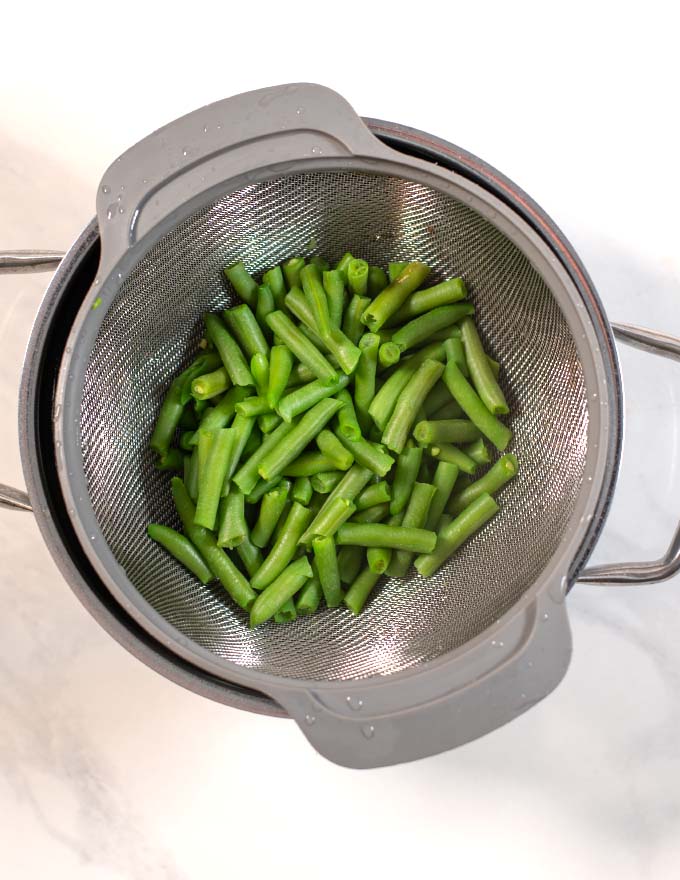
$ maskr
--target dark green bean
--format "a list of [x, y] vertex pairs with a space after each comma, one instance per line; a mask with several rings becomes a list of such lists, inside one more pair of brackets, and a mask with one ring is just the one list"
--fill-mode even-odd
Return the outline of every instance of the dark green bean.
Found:
[[183, 471], [184, 465], [184, 457], [179, 449], [170, 449], [168, 452], [160, 456], [157, 460], [155, 464], [156, 469], [162, 471]]
[[337, 374], [333, 367], [311, 342], [310, 342], [282, 311], [277, 311], [270, 314], [267, 318], [267, 322], [276, 335], [285, 343], [299, 360], [309, 366], [318, 378], [329, 384], [336, 381]]
[[413, 261], [407, 265], [396, 279], [392, 282], [380, 293], [376, 297], [362, 314], [362, 323], [366, 324], [372, 332], [377, 332], [386, 322], [402, 305], [405, 301], [422, 283], [429, 273], [429, 269], [423, 262]]
[[336, 380], [330, 384], [328, 382], [317, 379], [290, 392], [281, 398], [277, 406], [277, 413], [287, 422], [291, 422], [295, 417], [308, 410], [321, 401], [335, 395], [349, 384], [349, 378], [345, 375], [338, 375]]
[[490, 495], [482, 494], [468, 506], [451, 522], [440, 530], [436, 542], [436, 549], [426, 554], [418, 556], [415, 561], [415, 567], [422, 576], [429, 577], [433, 575], [456, 550], [498, 511], [498, 505]]
[[345, 605], [353, 614], [358, 615], [362, 610], [371, 592], [380, 579], [381, 575], [373, 571], [369, 568], [365, 568], [356, 578], [345, 595], [343, 600]]
[[326, 271], [330, 270], [330, 265], [328, 261], [324, 258], [319, 255], [315, 255], [310, 258], [309, 263], [315, 267], [319, 272], [321, 274]]
[[363, 548], [355, 547], [342, 547], [338, 553], [338, 565], [342, 584], [351, 584], [355, 579], [364, 564], [366, 560], [366, 554]]
[[254, 313], [247, 304], [223, 311], [224, 320], [245, 353], [250, 358], [259, 353], [268, 359], [269, 353], [269, 347]]
[[309, 506], [312, 498], [313, 490], [312, 484], [310, 478], [306, 476], [296, 477], [291, 494], [292, 499], [304, 506]]
[[227, 470], [226, 480], [230, 480], [234, 475], [244, 453], [247, 445], [253, 434], [253, 430], [255, 423], [254, 419], [237, 414], [235, 417], [229, 430], [233, 431], [233, 444], [230, 451], [229, 462]]
[[505, 450], [512, 436], [512, 431], [490, 412], [473, 387], [463, 375], [458, 366], [454, 362], [449, 361], [444, 372], [444, 381], [452, 394], [470, 420], [494, 445], [500, 451]]
[[465, 283], [462, 278], [453, 278], [428, 288], [413, 293], [387, 323], [387, 326], [396, 326], [407, 323], [415, 317], [442, 306], [451, 304], [466, 298], [467, 294]]
[[323, 340], [330, 333], [331, 323], [327, 295], [322, 283], [320, 270], [314, 265], [310, 264], [303, 268], [300, 274], [300, 279], [306, 299], [313, 316], [316, 330]]
[[224, 274], [229, 281], [240, 298], [249, 305], [255, 306], [257, 287], [257, 283], [248, 272], [242, 262], [238, 262], [224, 270]]
[[386, 273], [381, 267], [375, 266], [370, 266], [368, 273], [368, 294], [370, 297], [374, 297], [382, 291], [389, 283]]
[[253, 385], [254, 382], [245, 359], [238, 345], [218, 316], [207, 313], [204, 318], [206, 327], [206, 332], [216, 348], [227, 372], [234, 385], [241, 386]]
[[264, 273], [262, 279], [263, 285], [267, 286], [270, 290], [274, 300], [275, 308], [280, 310], [283, 308], [286, 289], [283, 271], [280, 266], [275, 266]]
[[[411, 528], [424, 528], [433, 499], [437, 491], [433, 485], [416, 482], [400, 525], [402, 529]], [[386, 573], [391, 577], [406, 577], [414, 555], [407, 550], [399, 548], [394, 550]]]
[[233, 549], [242, 543], [248, 537], [248, 528], [245, 520], [244, 497], [242, 493], [235, 490], [230, 492], [222, 501], [223, 506], [217, 542], [218, 546]]
[[[190, 453], [194, 447], [193, 441], [195, 433], [195, 431], [188, 430], [190, 431], [184, 431], [180, 434], [179, 443], [179, 448], [184, 452]], [[163, 457], [161, 455], [161, 460]]]
[[286, 438], [293, 429], [293, 425], [284, 422], [276, 429], [264, 438], [260, 446], [233, 475], [233, 480], [244, 494], [250, 493], [258, 482], [259, 476], [258, 469], [260, 464], [267, 454]]
[[365, 297], [367, 293], [368, 283], [369, 265], [364, 259], [352, 259], [347, 266], [347, 283], [352, 296]]
[[150, 444], [151, 449], [159, 455], [163, 455], [168, 452], [184, 409], [181, 399], [181, 393], [183, 382], [180, 376], [172, 382], [164, 399], [151, 437]]
[[268, 492], [263, 496], [258, 519], [251, 532], [251, 542], [261, 548], [266, 546], [282, 514], [287, 502], [291, 487], [290, 481], [282, 480], [275, 489]]
[[456, 493], [448, 504], [447, 511], [455, 516], [459, 514], [468, 506], [483, 494], [493, 495], [497, 492], [510, 480], [516, 475], [518, 468], [518, 461], [516, 456], [512, 454], [506, 454], [499, 459], [482, 477]]
[[359, 341], [359, 347], [361, 354], [354, 376], [354, 402], [357, 420], [363, 431], [367, 432], [373, 424], [368, 411], [371, 403], [375, 397], [377, 364], [378, 351], [380, 347], [380, 339], [378, 335], [366, 332]]
[[440, 380], [436, 384], [428, 395], [423, 404], [423, 409], [427, 419], [434, 417], [434, 413], [447, 404], [454, 402], [450, 392], [444, 383]]
[[474, 313], [474, 306], [470, 303], [464, 302], [446, 306], [442, 306], [417, 317], [398, 329], [392, 336], [392, 343], [398, 346], [402, 352], [432, 338], [433, 334], [461, 320], [466, 316]]
[[354, 462], [354, 457], [350, 451], [346, 448], [330, 430], [324, 429], [316, 436], [316, 443], [320, 452], [324, 454], [333, 464], [335, 469], [345, 471], [349, 469]]
[[148, 536], [160, 545], [199, 579], [203, 584], [207, 584], [214, 579], [214, 576], [193, 544], [182, 534], [167, 526], [156, 524], [150, 524], [147, 528]]
[[338, 607], [342, 602], [344, 591], [342, 590], [335, 545], [335, 541], [332, 536], [318, 536], [312, 541], [312, 545], [317, 573], [327, 606], [333, 608]]
[[252, 492], [245, 496], [246, 503], [250, 505], [255, 505], [262, 499], [264, 495], [273, 490], [281, 484], [283, 478], [280, 476], [268, 481], [259, 480]]
[[185, 457], [184, 477], [184, 481], [188, 493], [194, 504], [198, 496], [198, 448], [194, 447], [192, 454]]
[[364, 297], [352, 296], [345, 310], [343, 318], [342, 329], [347, 338], [356, 345], [365, 331], [362, 323], [361, 318], [367, 308], [371, 302], [370, 298]]
[[[234, 439], [232, 431], [228, 427], [212, 432], [212, 438], [205, 462], [199, 468], [198, 495], [195, 524], [211, 530], [215, 528], [215, 524], [220, 496], [229, 464], [231, 445]], [[201, 455], [201, 441], [199, 437], [199, 462]]]
[[250, 540], [247, 535], [246, 538], [239, 544], [235, 548], [238, 555], [249, 577], [252, 577], [259, 568], [262, 562], [262, 556], [261, 552]]
[[390, 503], [390, 513], [393, 515], [401, 513], [406, 507], [419, 471], [423, 457], [423, 449], [415, 446], [410, 442], [398, 457], [394, 479], [392, 485], [392, 499]]
[[438, 361], [426, 359], [412, 375], [396, 403], [382, 436], [383, 443], [394, 452], [401, 453], [404, 447], [413, 423], [416, 418], [421, 404], [440, 377], [444, 369], [443, 365]]
[[344, 476], [343, 471], [324, 471], [313, 475], [310, 479], [312, 488], [314, 491], [322, 495], [327, 495], [333, 490]]
[[292, 560], [295, 554], [298, 543], [311, 518], [311, 511], [294, 501], [286, 518], [281, 531], [272, 548], [260, 567], [251, 580], [251, 587], [256, 590], [262, 590], [274, 581]]
[[386, 380], [376, 394], [374, 399], [369, 408], [369, 412], [374, 422], [381, 431], [385, 429], [393, 412], [397, 402], [405, 388], [417, 370], [425, 360], [431, 359], [438, 361], [444, 359], [444, 348], [442, 343], [436, 343], [403, 361]]
[[[237, 403], [249, 396], [251, 389], [237, 386], [230, 389], [215, 406], [206, 410], [201, 419], [199, 426], [199, 430], [205, 430], [209, 431], [216, 430], [227, 427], [231, 421], [235, 413], [235, 407]], [[198, 436], [195, 432], [192, 441], [192, 447], [196, 445], [198, 441]]]
[[273, 579], [256, 599], [251, 609], [250, 618], [250, 624], [251, 628], [261, 624], [275, 615], [278, 610], [301, 589], [312, 575], [312, 569], [307, 558], [303, 556], [288, 565]]
[[471, 318], [466, 318], [461, 323], [461, 331], [465, 354], [472, 382], [479, 397], [490, 413], [494, 415], [507, 414], [509, 410], [506, 400], [489, 364], [474, 322]]
[[296, 604], [296, 611], [298, 616], [303, 616], [312, 614], [318, 609], [322, 596], [321, 586], [317, 577], [313, 575], [301, 589], [298, 594]]
[[432, 418], [436, 420], [445, 419], [457, 419], [462, 417], [465, 415], [462, 409], [456, 401], [452, 397], [449, 402], [445, 404], [438, 410], [432, 414]]
[[305, 264], [304, 258], [300, 257], [293, 257], [283, 263], [282, 268], [288, 290], [300, 286], [300, 273]]

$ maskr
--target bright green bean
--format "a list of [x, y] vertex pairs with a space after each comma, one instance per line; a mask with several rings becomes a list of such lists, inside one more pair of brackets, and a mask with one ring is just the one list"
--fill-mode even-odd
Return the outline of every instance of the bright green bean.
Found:
[[332, 536], [318, 536], [312, 541], [312, 545], [317, 573], [327, 606], [333, 608], [338, 607], [342, 602], [344, 591], [342, 590], [335, 545], [335, 541]]
[[370, 297], [374, 297], [382, 291], [389, 284], [387, 275], [383, 269], [377, 266], [370, 266], [368, 273], [368, 294]]
[[306, 544], [311, 542], [315, 534], [322, 534], [324, 530], [325, 520], [332, 503], [337, 497], [353, 500], [357, 496], [370, 480], [373, 472], [355, 463], [327, 498], [311, 524], [302, 536], [301, 541]]
[[282, 482], [283, 477], [279, 476], [269, 481], [259, 480], [254, 489], [249, 494], [245, 496], [246, 504], [255, 505], [262, 499], [264, 495], [273, 490]]
[[444, 341], [444, 345], [447, 363], [451, 361], [455, 363], [466, 378], [470, 376], [463, 344], [461, 338], [451, 337]]
[[436, 549], [426, 554], [418, 556], [415, 561], [415, 567], [422, 576], [429, 577], [433, 575], [456, 550], [498, 511], [498, 505], [490, 495], [482, 494], [468, 506], [451, 522], [440, 530], [436, 542]]
[[270, 354], [269, 375], [269, 382], [266, 397], [269, 405], [271, 409], [276, 409], [279, 401], [284, 393], [290, 377], [293, 366], [293, 356], [289, 349], [283, 345], [276, 345], [272, 347]]
[[[261, 624], [275, 615], [278, 610], [301, 589], [312, 575], [312, 570], [307, 558], [303, 556], [288, 565], [272, 580], [254, 602], [250, 614], [250, 624], [251, 628]], [[262, 571], [261, 567], [255, 577]]]
[[250, 535], [252, 543], [261, 548], [267, 545], [281, 516], [286, 505], [291, 488], [291, 482], [283, 479], [276, 488], [266, 493], [262, 498], [259, 515]]
[[348, 391], [344, 390], [336, 394], [336, 399], [342, 403], [342, 407], [338, 412], [337, 418], [338, 426], [338, 432], [343, 436], [351, 440], [359, 440], [361, 437], [361, 430], [354, 407], [354, 403]]
[[442, 443], [451, 443], [458, 444], [472, 442], [481, 436], [479, 429], [470, 421], [466, 419], [446, 419], [444, 420], [427, 420], [418, 422], [414, 427], [413, 435], [419, 444], [425, 446]]
[[454, 401], [446, 385], [440, 379], [430, 392], [423, 403], [423, 410], [427, 418], [433, 418], [433, 414], [442, 407], [447, 404]]
[[255, 305], [257, 289], [257, 283], [248, 272], [243, 263], [239, 261], [224, 270], [224, 274], [233, 287], [239, 297], [247, 304], [254, 307]]
[[444, 369], [443, 365], [438, 361], [426, 359], [417, 369], [408, 382], [396, 403], [382, 436], [383, 443], [394, 452], [401, 453], [404, 447], [413, 423], [416, 418], [422, 401], [426, 399], [427, 395], [440, 377]]
[[296, 603], [296, 611], [298, 616], [303, 616], [312, 614], [318, 609], [322, 596], [321, 586], [317, 577], [313, 575], [306, 583], [299, 592]]
[[177, 379], [181, 387], [180, 397], [182, 405], [186, 405], [192, 397], [191, 392], [191, 386], [194, 379], [199, 376], [213, 371], [223, 364], [219, 355], [216, 351], [209, 351], [199, 355], [180, 375]]
[[428, 448], [428, 452], [432, 457], [441, 461], [448, 462], [457, 465], [461, 472], [468, 474], [474, 474], [477, 468], [476, 462], [459, 448], [451, 444], [439, 443]]
[[184, 478], [184, 482], [188, 493], [194, 504], [198, 496], [198, 448], [195, 446], [191, 455], [185, 457]]
[[283, 312], [277, 311], [270, 314], [267, 318], [267, 322], [273, 331], [290, 349], [299, 360], [309, 366], [318, 378], [329, 384], [337, 380], [337, 374], [332, 366], [313, 344], [300, 331]]
[[367, 295], [368, 283], [369, 265], [364, 259], [352, 259], [347, 266], [347, 281], [350, 292], [353, 296], [364, 297]]
[[208, 460], [216, 432], [198, 431], [197, 458], [197, 498], [200, 493], [200, 487], [205, 478], [204, 476]]
[[358, 575], [345, 595], [343, 600], [345, 605], [353, 614], [358, 615], [362, 610], [370, 594], [380, 579], [381, 575], [372, 571], [367, 567]]
[[282, 268], [288, 290], [300, 286], [300, 273], [305, 264], [304, 258], [300, 257], [293, 257], [283, 263]]
[[280, 624], [294, 621], [297, 617], [297, 613], [295, 603], [291, 597], [281, 606], [274, 616], [274, 622]]
[[390, 547], [394, 549], [402, 549], [421, 554], [432, 553], [436, 543], [436, 533], [420, 528], [393, 527], [385, 524], [367, 524], [345, 523], [338, 528], [336, 542], [340, 545], [352, 545], [368, 547]]
[[490, 412], [468, 380], [463, 375], [459, 367], [454, 362], [449, 361], [444, 372], [444, 381], [452, 394], [470, 420], [494, 445], [500, 451], [505, 450], [512, 436], [512, 431]]
[[392, 262], [388, 263], [388, 278], [390, 283], [396, 280], [404, 269], [408, 264], [407, 260], [400, 262]]
[[221, 367], [213, 372], [201, 375], [192, 381], [191, 388], [192, 396], [198, 400], [207, 400], [221, 394], [231, 387], [231, 383], [225, 367]]
[[173, 448], [158, 458], [155, 464], [156, 470], [167, 471], [182, 471], [184, 464], [182, 452], [178, 449]]
[[[437, 491], [434, 485], [416, 482], [401, 522], [401, 528], [425, 528], [430, 508]], [[414, 555], [407, 550], [399, 548], [394, 550], [386, 573], [391, 577], [405, 577], [408, 572]]]
[[189, 430], [188, 431], [184, 431], [180, 434], [179, 443], [179, 448], [184, 452], [189, 452], [193, 451], [194, 446], [193, 442], [195, 431]]
[[265, 479], [269, 479], [283, 472], [284, 468], [298, 457], [309, 443], [313, 440], [341, 406], [340, 401], [330, 398], [320, 401], [305, 413], [284, 440], [267, 453], [258, 468], [258, 473]]
[[269, 364], [267, 358], [263, 353], [257, 352], [252, 356], [250, 365], [251, 373], [253, 376], [257, 393], [264, 400], [268, 391], [269, 371]]
[[[382, 548], [372, 547], [368, 549], [366, 554], [368, 565], [371, 571], [377, 574], [382, 574], [386, 572], [390, 564], [394, 551], [392, 548]], [[391, 516], [386, 525], [393, 526], [401, 526], [403, 515], [402, 513]]]
[[361, 354], [354, 376], [354, 402], [357, 419], [363, 431], [367, 433], [372, 423], [369, 413], [369, 407], [375, 396], [378, 352], [380, 348], [380, 339], [378, 335], [366, 332], [359, 341], [359, 347]]
[[459, 470], [458, 466], [449, 462], [438, 462], [432, 482], [435, 491], [424, 527], [431, 530], [436, 530], [442, 515], [451, 495], [459, 475]]
[[403, 391], [419, 367], [428, 359], [439, 361], [444, 359], [444, 350], [443, 343], [437, 343], [402, 361], [377, 392], [373, 401], [369, 407], [369, 413], [377, 427], [383, 431], [387, 425], [397, 403]]
[[472, 382], [481, 400], [492, 415], [508, 414], [509, 408], [502, 391], [493, 373], [482, 345], [476, 326], [471, 318], [466, 318], [461, 323], [461, 333], [467, 362]]
[[391, 489], [386, 481], [369, 484], [356, 498], [355, 503], [358, 511], [383, 503], [391, 501], [392, 496]]
[[254, 419], [261, 415], [267, 414], [271, 412], [269, 405], [266, 399], [260, 396], [252, 396], [244, 399], [235, 405], [236, 412], [241, 416]]
[[258, 353], [268, 359], [269, 353], [269, 347], [254, 313], [248, 305], [245, 304], [223, 311], [224, 319], [246, 355], [251, 358]]
[[[253, 429], [255, 425], [255, 419], [246, 417], [237, 414], [234, 419], [229, 430], [233, 431], [233, 443], [230, 450], [229, 460], [225, 482], [232, 478], [245, 452], [246, 447], [253, 434]], [[226, 494], [223, 489], [223, 495]]]
[[[250, 395], [251, 389], [237, 386], [230, 389], [215, 406], [208, 409], [202, 416], [199, 426], [199, 430], [211, 431], [227, 427], [231, 421], [235, 413], [235, 405]], [[192, 441], [192, 447], [196, 445], [198, 441], [198, 436], [195, 431]]]
[[312, 484], [310, 478], [307, 476], [296, 477], [293, 486], [291, 496], [293, 501], [295, 501], [305, 506], [309, 506], [312, 498], [313, 490]]
[[401, 357], [401, 350], [398, 345], [391, 341], [388, 341], [381, 344], [379, 350], [379, 358], [381, 366], [385, 368], [392, 366], [398, 363]]
[[[214, 530], [221, 491], [224, 483], [229, 463], [231, 445], [233, 441], [233, 434], [230, 429], [226, 428], [212, 432], [212, 438], [205, 462], [199, 469], [198, 494], [196, 509], [196, 525]], [[201, 455], [201, 442], [199, 438], [199, 460]]]
[[354, 258], [350, 252], [346, 252], [339, 260], [335, 267], [336, 271], [340, 272], [343, 278], [343, 281], [346, 285], [347, 281], [347, 271], [349, 264]]
[[335, 469], [345, 471], [349, 469], [354, 462], [354, 457], [350, 451], [346, 448], [330, 430], [324, 429], [316, 436], [316, 443], [320, 452], [324, 454], [333, 464]]
[[295, 554], [300, 538], [311, 518], [311, 511], [294, 501], [283, 525], [282, 529], [271, 550], [256, 573], [251, 580], [251, 585], [254, 590], [262, 590], [274, 581], [292, 560]]
[[233, 549], [243, 542], [249, 534], [245, 518], [243, 493], [233, 490], [222, 501], [223, 506], [217, 541], [218, 546]]
[[484, 442], [483, 438], [479, 437], [477, 440], [462, 447], [463, 452], [475, 461], [479, 465], [489, 464], [491, 461], [491, 456], [487, 447]]
[[250, 540], [247, 535], [244, 540], [235, 547], [236, 551], [249, 577], [252, 577], [259, 568], [262, 562], [262, 555], [260, 549], [255, 546]]
[[224, 324], [218, 316], [211, 314], [206, 314], [204, 318], [208, 336], [216, 347], [225, 368], [233, 384], [239, 386], [253, 385], [254, 382], [245, 359], [237, 343], [226, 328]]
[[325, 338], [330, 333], [331, 323], [327, 296], [323, 286], [319, 269], [314, 265], [310, 264], [301, 269], [300, 278], [304, 293], [314, 318], [315, 328], [321, 337]]
[[159, 455], [163, 455], [168, 452], [185, 407], [181, 401], [182, 380], [179, 376], [172, 383], [164, 399], [151, 437], [150, 444], [151, 449]]
[[510, 480], [516, 475], [518, 468], [518, 461], [516, 456], [512, 454], [505, 454], [483, 476], [460, 491], [453, 496], [447, 508], [448, 512], [455, 516], [459, 514], [468, 506], [483, 494], [493, 495], [497, 492]]
[[394, 463], [394, 458], [386, 452], [382, 445], [376, 444], [369, 441], [362, 437], [356, 440], [349, 439], [338, 431], [336, 434], [340, 441], [352, 454], [357, 463], [371, 469], [374, 473], [382, 477], [386, 475]]
[[354, 523], [363, 523], [367, 524], [380, 523], [388, 517], [389, 513], [389, 504], [384, 502], [357, 512], [352, 516], [350, 521]]
[[415, 318], [397, 330], [392, 337], [392, 343], [398, 346], [402, 352], [432, 338], [433, 334], [461, 320], [466, 316], [474, 313], [474, 306], [466, 301], [447, 306], [438, 307]]
[[275, 308], [281, 310], [283, 306], [286, 289], [283, 271], [280, 266], [275, 266], [264, 273], [262, 279], [263, 285], [267, 286], [271, 292], [275, 304]]
[[345, 295], [343, 275], [339, 270], [331, 270], [323, 273], [323, 286], [327, 296], [330, 319], [332, 326], [339, 328], [342, 326], [342, 322], [345, 304]]
[[342, 325], [342, 330], [349, 340], [355, 344], [357, 343], [364, 332], [364, 328], [361, 318], [365, 311], [371, 303], [371, 299], [367, 297], [352, 296], [345, 310]]
[[385, 288], [371, 303], [364, 312], [361, 319], [363, 323], [367, 325], [372, 332], [377, 332], [386, 322], [402, 305], [405, 301], [422, 283], [429, 273], [429, 269], [423, 262], [413, 261], [404, 268], [398, 277]]
[[258, 426], [262, 434], [268, 434], [281, 424], [282, 420], [278, 414], [270, 412], [269, 413], [265, 413], [258, 416], [257, 421]]
[[354, 502], [342, 497], [335, 497], [329, 504], [325, 512], [323, 520], [313, 530], [314, 537], [321, 536], [329, 537], [334, 535], [340, 527], [344, 523], [353, 515], [356, 509]]
[[324, 471], [313, 475], [311, 478], [311, 485], [314, 491], [322, 495], [327, 495], [333, 490], [344, 476], [343, 471]]
[[149, 537], [160, 545], [191, 572], [204, 584], [208, 584], [215, 577], [194, 545], [182, 534], [167, 526], [156, 524], [150, 524], [147, 528], [147, 533]]
[[293, 429], [293, 425], [283, 422], [278, 428], [264, 437], [260, 446], [233, 475], [233, 481], [245, 495], [250, 493], [258, 482], [259, 476], [258, 469], [260, 464], [267, 454], [286, 438]]
[[334, 463], [324, 454], [316, 451], [305, 452], [296, 459], [285, 466], [282, 472], [285, 477], [311, 477], [318, 474], [328, 472], [335, 469]]
[[423, 456], [423, 448], [414, 446], [411, 442], [398, 456], [394, 479], [392, 485], [392, 499], [390, 503], [390, 513], [393, 515], [401, 513], [406, 507], [420, 468]]
[[466, 298], [468, 293], [463, 278], [453, 278], [428, 288], [413, 293], [387, 323], [387, 326], [397, 326], [408, 322], [418, 316], [439, 307], [452, 304]]
[[290, 392], [281, 398], [277, 406], [277, 413], [287, 422], [291, 422], [295, 417], [308, 410], [321, 401], [336, 394], [348, 385], [350, 379], [345, 375], [338, 375], [336, 380], [330, 384], [324, 381], [317, 379]]

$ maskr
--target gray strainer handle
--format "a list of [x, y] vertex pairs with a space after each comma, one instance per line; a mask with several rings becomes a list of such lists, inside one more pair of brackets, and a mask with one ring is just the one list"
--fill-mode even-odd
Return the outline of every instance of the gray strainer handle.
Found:
[[317, 164], [340, 157], [346, 162], [356, 155], [378, 159], [395, 154], [375, 138], [347, 101], [331, 89], [315, 84], [300, 83], [271, 87], [234, 96], [199, 109], [154, 132], [121, 155], [105, 172], [97, 196], [97, 213], [102, 243], [100, 271], [103, 286], [119, 259], [150, 230], [170, 223], [179, 209], [190, 210], [195, 198], [205, 203], [205, 193], [228, 182], [237, 189], [273, 172], [283, 173], [294, 163], [299, 170], [301, 163]]
[[[21, 250], [0, 252], [0, 274], [9, 273], [51, 271], [56, 269], [63, 257], [63, 253], [58, 251]], [[27, 493], [0, 483], [0, 508], [14, 510], [31, 511], [31, 505]]]
[[[594, 566], [583, 571], [576, 582], [615, 586], [633, 584], [653, 584], [673, 577], [680, 569], [680, 524], [674, 534], [666, 553], [655, 561], [622, 563]], [[655, 331], [631, 325], [613, 324], [614, 335], [622, 342], [660, 356], [680, 361], [680, 339]]]

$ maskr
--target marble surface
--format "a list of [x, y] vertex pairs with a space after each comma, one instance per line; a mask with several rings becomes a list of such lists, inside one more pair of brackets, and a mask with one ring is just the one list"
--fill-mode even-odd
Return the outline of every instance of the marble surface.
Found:
[[[78, 880], [191, 880], [240, 870], [252, 877], [405, 877], [446, 873], [483, 878], [676, 878], [680, 873], [680, 577], [654, 587], [613, 589], [577, 586], [568, 598], [575, 653], [567, 677], [552, 696], [505, 728], [449, 754], [394, 768], [359, 773], [334, 766], [314, 754], [292, 723], [231, 710], [186, 692], [147, 669], [111, 640], [84, 611], [59, 575], [30, 516], [0, 512], [0, 876]], [[252, 65], [251, 44], [205, 47], [196, 24], [125, 3], [103, 30], [76, 3], [68, 26], [56, 7], [29, 38], [7, 41], [0, 64], [0, 247], [66, 247], [91, 216], [99, 174], [117, 153], [152, 128], [211, 99], [278, 81], [315, 78], [339, 89], [365, 114], [402, 121], [459, 142], [502, 169], [530, 192], [563, 227], [588, 266], [612, 319], [639, 323], [680, 334], [680, 300], [678, 131], [666, 110], [676, 104], [677, 55], [662, 5], [648, 2], [639, 16], [618, 11], [615, 26], [591, 5], [569, 4], [575, 20], [560, 21], [560, 45], [533, 4], [489, 4], [483, 57], [472, 40], [454, 40], [454, 61], [438, 48], [424, 68], [395, 69], [390, 83], [368, 81], [350, 60], [330, 59], [303, 2], [298, 27], [281, 10], [257, 38], [259, 64]], [[612, 513], [592, 561], [646, 558], [660, 554], [678, 519], [678, 365], [623, 351], [627, 425], [623, 466]], [[47, 276], [0, 277], [0, 441], [3, 481], [22, 484], [14, 415], [22, 355]], [[165, 75], [153, 99], [142, 93], [134, 60], [142, 51]], [[380, 28], [386, 46], [399, 35], [398, 22], [385, 23], [378, 13], [348, 2], [362, 12], [367, 30]], [[311, 40], [307, 57], [277, 51], [283, 30]], [[7, 33], [28, 33], [32, 12], [26, 5], [8, 11]], [[472, 12], [456, 11], [442, 29], [473, 34], [478, 25]], [[255, 20], [245, 7], [229, 23], [247, 34]], [[182, 49], [183, 64], [168, 65], [168, 48]], [[131, 32], [124, 22], [134, 7], [136, 27]]]

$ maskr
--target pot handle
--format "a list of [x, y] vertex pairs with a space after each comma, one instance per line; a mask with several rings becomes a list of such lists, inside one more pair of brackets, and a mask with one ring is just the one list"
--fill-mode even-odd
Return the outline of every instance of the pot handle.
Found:
[[[51, 271], [56, 269], [64, 255], [59, 251], [20, 250], [16, 251], [0, 251], [0, 274], [38, 272]], [[26, 492], [5, 485], [0, 483], [0, 509], [31, 511], [31, 506], [29, 498]]]
[[[587, 568], [577, 577], [577, 582], [613, 586], [636, 584], [653, 584], [669, 579], [680, 570], [680, 524], [676, 530], [665, 554], [659, 559], [647, 562], [635, 562], [600, 565]], [[616, 339], [626, 344], [660, 356], [680, 361], [680, 339], [655, 331], [627, 324], [612, 324]]]

